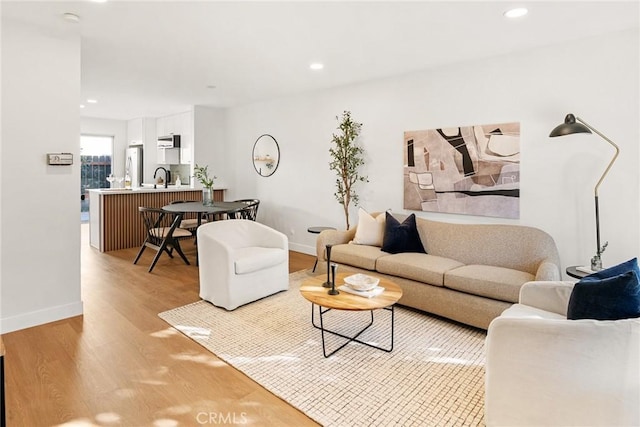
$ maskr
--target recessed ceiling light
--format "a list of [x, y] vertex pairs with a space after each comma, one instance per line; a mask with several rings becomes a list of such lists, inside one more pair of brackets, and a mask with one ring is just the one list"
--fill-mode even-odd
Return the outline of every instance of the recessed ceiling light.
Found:
[[87, 102], [90, 103], [94, 104], [98, 102], [97, 100], [93, 99], [87, 99]]
[[80, 107], [81, 109], [85, 108], [85, 105], [81, 104], [80, 103]]
[[108, 1], [106, 0], [91, 0], [92, 2], [101, 3], [105, 3]]
[[504, 12], [504, 16], [508, 18], [516, 18], [524, 16], [529, 12], [526, 8], [521, 7], [519, 8], [515, 8], [508, 10]]
[[324, 67], [325, 66], [321, 63], [311, 63], [309, 67], [312, 70], [322, 70]]

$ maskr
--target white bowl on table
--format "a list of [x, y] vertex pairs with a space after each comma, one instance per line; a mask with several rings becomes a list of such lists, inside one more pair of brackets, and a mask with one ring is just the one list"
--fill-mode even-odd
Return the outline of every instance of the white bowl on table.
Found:
[[379, 278], [374, 277], [359, 273], [344, 278], [345, 284], [352, 289], [359, 291], [366, 291], [371, 290], [378, 286], [379, 282]]

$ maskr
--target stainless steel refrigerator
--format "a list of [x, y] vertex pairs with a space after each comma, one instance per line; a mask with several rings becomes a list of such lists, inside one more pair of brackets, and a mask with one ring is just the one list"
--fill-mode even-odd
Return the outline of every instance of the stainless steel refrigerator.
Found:
[[141, 187], [143, 180], [143, 150], [142, 146], [130, 146], [126, 151], [125, 173], [128, 173], [131, 178], [131, 186], [134, 188]]

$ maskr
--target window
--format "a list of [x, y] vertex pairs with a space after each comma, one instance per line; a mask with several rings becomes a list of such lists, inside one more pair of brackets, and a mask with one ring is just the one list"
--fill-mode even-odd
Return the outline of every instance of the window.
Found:
[[89, 218], [89, 195], [86, 189], [95, 188], [107, 188], [111, 185], [106, 179], [112, 172], [113, 136], [81, 135], [80, 142], [81, 146], [80, 150], [81, 166], [81, 221], [86, 222]]

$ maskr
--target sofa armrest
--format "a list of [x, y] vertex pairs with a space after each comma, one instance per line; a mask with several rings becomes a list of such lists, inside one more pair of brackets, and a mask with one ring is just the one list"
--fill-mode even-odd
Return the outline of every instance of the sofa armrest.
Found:
[[561, 320], [499, 317], [490, 324], [486, 341], [485, 412], [487, 426], [508, 425], [514, 426], [571, 425], [615, 425], [624, 426], [640, 425], [640, 319], [627, 319], [614, 321], [580, 320]]
[[345, 244], [354, 239], [356, 232], [356, 226], [348, 230], [323, 230], [318, 236], [316, 240], [316, 251], [318, 260], [326, 260], [326, 256], [325, 252], [327, 244], [336, 245], [341, 244]]
[[554, 262], [548, 259], [541, 262], [537, 269], [536, 274], [535, 281], [557, 281], [561, 280], [560, 269], [558, 265]]
[[567, 281], [536, 281], [526, 283], [521, 287], [519, 297], [519, 303], [525, 305], [566, 316], [569, 299], [575, 283]]

